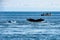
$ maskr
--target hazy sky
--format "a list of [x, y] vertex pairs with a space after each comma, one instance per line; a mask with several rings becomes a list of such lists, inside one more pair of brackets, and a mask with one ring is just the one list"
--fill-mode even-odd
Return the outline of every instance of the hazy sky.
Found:
[[1, 1], [0, 2], [0, 11], [60, 11], [60, 0], [3, 0]]

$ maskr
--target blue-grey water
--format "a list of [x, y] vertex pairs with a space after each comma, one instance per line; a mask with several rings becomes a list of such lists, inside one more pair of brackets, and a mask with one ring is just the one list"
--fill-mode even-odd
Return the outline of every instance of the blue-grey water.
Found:
[[[51, 12], [51, 16], [41, 16], [42, 13], [47, 13], [45, 12], [0, 12], [0, 40], [60, 40], [60, 12]], [[28, 18], [39, 19], [39, 18], [43, 18], [44, 20], [44, 22], [37, 22], [39, 23], [35, 22], [34, 23], [32, 22], [27, 21]], [[17, 22], [12, 23], [8, 23], [8, 21], [11, 21], [9, 20], [13, 20]]]

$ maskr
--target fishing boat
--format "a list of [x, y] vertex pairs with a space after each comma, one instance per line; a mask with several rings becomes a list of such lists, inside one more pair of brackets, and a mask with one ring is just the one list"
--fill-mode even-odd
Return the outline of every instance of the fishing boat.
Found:
[[44, 13], [42, 14], [40, 15], [42, 16], [51, 16], [51, 13]]

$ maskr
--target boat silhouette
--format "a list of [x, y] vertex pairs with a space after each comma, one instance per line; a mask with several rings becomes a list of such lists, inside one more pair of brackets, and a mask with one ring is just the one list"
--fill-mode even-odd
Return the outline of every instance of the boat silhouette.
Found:
[[44, 13], [42, 14], [40, 15], [42, 16], [51, 16], [51, 13]]
[[39, 19], [34, 19], [31, 18], [27, 19], [27, 21], [34, 22], [41, 22], [45, 20], [41, 18]]

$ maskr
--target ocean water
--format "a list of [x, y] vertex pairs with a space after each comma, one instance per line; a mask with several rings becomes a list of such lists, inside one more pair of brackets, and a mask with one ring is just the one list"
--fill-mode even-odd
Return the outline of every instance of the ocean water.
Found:
[[[60, 12], [51, 12], [51, 15], [53, 16], [41, 16], [42, 13], [47, 13], [45, 12], [0, 12], [0, 40], [60, 40]], [[44, 20], [44, 22], [37, 22], [39, 23], [35, 22], [31, 22], [27, 21], [28, 18], [39, 19], [39, 18], [43, 18]], [[9, 21], [12, 20], [17, 21], [14, 23], [8, 23], [8, 21]]]

